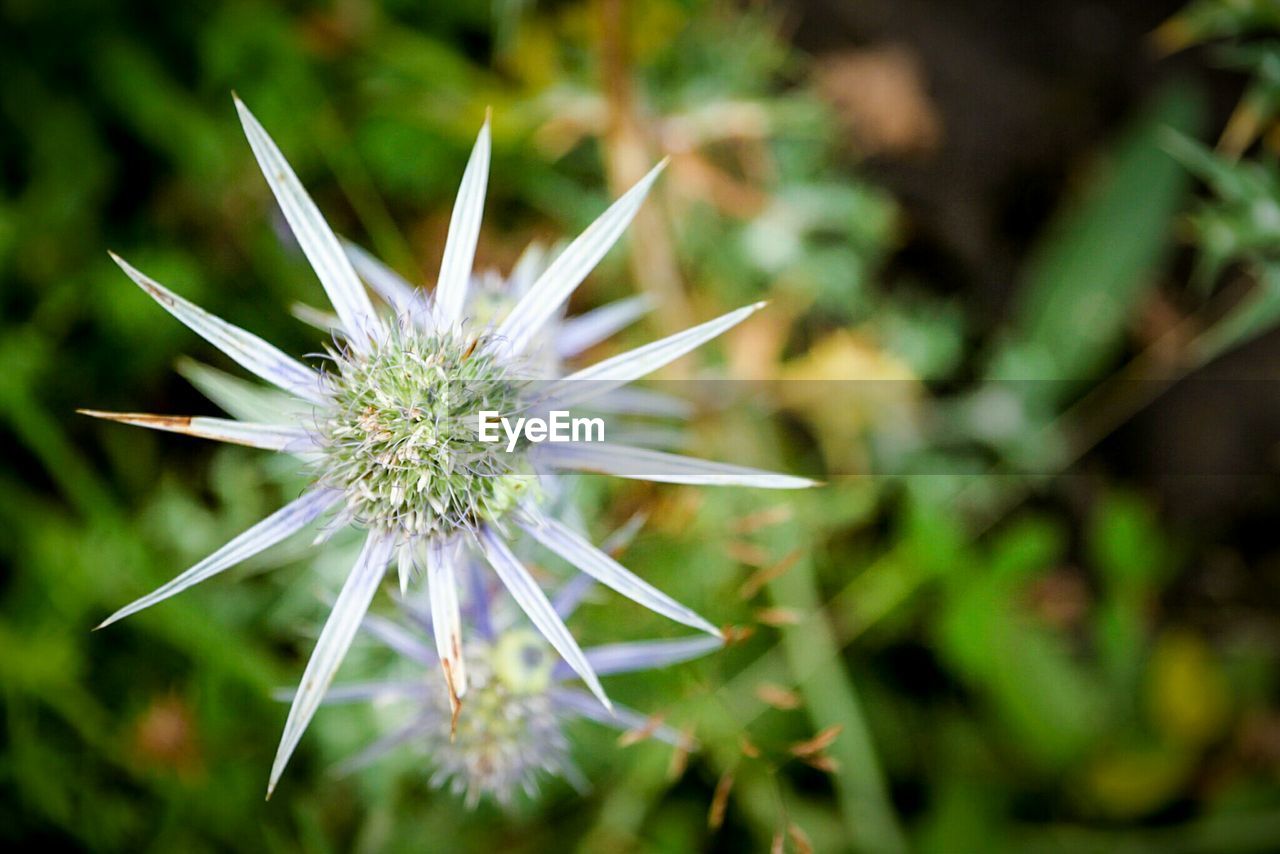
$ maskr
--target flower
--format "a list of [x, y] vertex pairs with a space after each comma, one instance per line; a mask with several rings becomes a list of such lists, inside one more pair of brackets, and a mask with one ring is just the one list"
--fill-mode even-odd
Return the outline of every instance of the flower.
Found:
[[753, 305], [567, 375], [544, 376], [557, 365], [545, 357], [548, 334], [569, 296], [619, 238], [662, 169], [661, 164], [628, 191], [537, 275], [501, 319], [468, 317], [467, 298], [486, 187], [490, 148], [488, 121], [482, 128], [460, 183], [436, 288], [430, 296], [397, 287], [361, 261], [365, 277], [393, 308], [391, 315], [376, 310], [349, 256], [265, 130], [238, 98], [235, 103], [252, 149], [289, 226], [327, 294], [340, 324], [324, 371], [308, 367], [255, 335], [203, 311], [112, 254], [117, 264], [165, 309], [244, 368], [286, 393], [285, 402], [251, 394], [235, 419], [84, 411], [96, 417], [295, 455], [311, 474], [312, 484], [303, 494], [161, 587], [111, 615], [102, 627], [176, 594], [266, 549], [332, 511], [330, 530], [349, 524], [366, 531], [366, 539], [321, 631], [289, 713], [268, 783], [269, 796], [349, 648], [391, 561], [397, 559], [402, 588], [417, 569], [425, 572], [435, 639], [453, 714], [469, 689], [454, 570], [465, 550], [480, 552], [540, 633], [606, 707], [611, 707], [590, 662], [509, 544], [513, 527], [621, 594], [673, 620], [718, 636], [715, 626], [642, 580], [544, 509], [544, 485], [552, 472], [585, 471], [676, 483], [795, 488], [813, 485], [804, 479], [609, 442], [522, 446], [513, 454], [479, 440], [475, 426], [479, 410], [507, 412], [596, 400], [669, 363], [742, 321], [764, 304]]
[[[403, 601], [400, 620], [368, 616], [363, 627], [420, 672], [406, 678], [334, 685], [324, 700], [326, 704], [364, 702], [409, 704], [409, 717], [340, 766], [341, 771], [352, 771], [402, 749], [421, 751], [434, 767], [430, 783], [463, 796], [471, 808], [487, 795], [507, 807], [519, 791], [533, 797], [544, 774], [565, 778], [579, 790], [586, 788], [585, 778], [574, 764], [564, 726], [578, 717], [652, 737], [687, 750], [697, 746], [692, 738], [651, 717], [617, 704], [607, 713], [591, 695], [569, 684], [575, 673], [556, 659], [541, 635], [517, 624], [508, 602], [483, 584], [473, 561], [467, 567], [476, 581], [467, 611], [476, 628], [465, 648], [470, 682], [467, 714], [458, 721], [446, 700], [442, 674], [430, 645], [421, 639], [432, 634], [432, 619], [420, 608]], [[598, 676], [655, 669], [695, 659], [722, 646], [721, 638], [700, 635], [675, 639], [617, 643], [583, 650]], [[556, 592], [556, 614], [567, 620], [593, 583], [589, 576], [578, 576]]]

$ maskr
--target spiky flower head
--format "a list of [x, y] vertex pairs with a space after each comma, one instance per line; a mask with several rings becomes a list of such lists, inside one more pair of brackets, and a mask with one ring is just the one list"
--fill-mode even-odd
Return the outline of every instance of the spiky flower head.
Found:
[[[567, 725], [580, 716], [621, 730], [633, 730], [687, 750], [697, 745], [691, 737], [635, 710], [615, 706], [612, 714], [604, 713], [594, 698], [571, 685], [574, 673], [556, 662], [553, 651], [539, 634], [521, 625], [497, 592], [481, 586], [468, 608], [479, 628], [466, 648], [470, 685], [466, 714], [456, 718], [444, 696], [442, 671], [416, 636], [432, 632], [431, 621], [420, 609], [406, 604], [399, 621], [370, 620], [369, 631], [403, 656], [421, 677], [335, 686], [330, 699], [343, 701], [399, 701], [409, 707], [410, 717], [340, 767], [349, 772], [402, 749], [421, 753], [431, 767], [430, 784], [459, 794], [471, 808], [487, 797], [509, 807], [518, 794], [535, 797], [544, 777], [563, 778], [581, 790], [587, 782], [574, 763]], [[720, 638], [694, 636], [678, 639], [615, 644], [584, 650], [600, 674], [616, 674], [660, 668], [695, 659], [720, 647]], [[556, 593], [557, 612], [567, 620], [591, 585], [573, 581]]]
[[450, 331], [428, 333], [397, 323], [391, 325], [387, 337], [368, 352], [347, 351], [334, 356], [337, 369], [332, 376], [333, 404], [317, 421], [319, 455], [315, 465], [318, 482], [344, 493], [347, 513], [363, 527], [397, 532], [406, 542], [422, 538], [446, 538], [497, 520], [509, 513], [536, 484], [530, 473], [515, 456], [476, 435], [478, 411], [516, 412], [520, 404], [521, 381], [509, 365]]
[[430, 780], [437, 787], [449, 786], [455, 794], [464, 794], [468, 804], [474, 806], [484, 794], [509, 805], [517, 791], [535, 794], [539, 775], [565, 776], [571, 774], [569, 744], [547, 691], [550, 686], [554, 653], [535, 631], [513, 630], [489, 642], [478, 640], [466, 644], [469, 684], [467, 713], [454, 722], [441, 669], [433, 668], [427, 674], [428, 689], [419, 725], [420, 745], [436, 769]]
[[[283, 401], [260, 387], [212, 394], [236, 419], [91, 412], [98, 417], [297, 455], [314, 480], [307, 491], [159, 589], [114, 613], [103, 626], [161, 601], [276, 544], [328, 513], [330, 530], [348, 523], [366, 531], [364, 546], [334, 603], [295, 695], [269, 781], [270, 793], [337, 671], [391, 561], [398, 560], [402, 590], [415, 574], [426, 574], [435, 639], [452, 712], [457, 715], [468, 684], [454, 567], [467, 553], [482, 555], [539, 632], [607, 709], [610, 705], [591, 664], [507, 540], [517, 530], [616, 591], [669, 618], [718, 636], [715, 626], [640, 579], [573, 529], [545, 513], [542, 486], [559, 472], [585, 471], [676, 483], [791, 488], [811, 486], [812, 481], [610, 442], [576, 442], [520, 448], [505, 457], [478, 445], [474, 433], [482, 406], [504, 414], [550, 401], [562, 406], [595, 402], [673, 361], [735, 325], [761, 307], [756, 304], [564, 376], [561, 364], [638, 316], [635, 302], [560, 323], [567, 298], [624, 232], [662, 168], [655, 168], [550, 262], [520, 269], [510, 306], [468, 301], [491, 152], [488, 122], [482, 128], [461, 182], [435, 290], [425, 295], [362, 251], [339, 242], [268, 134], [239, 99], [235, 102], [252, 150], [286, 219], [337, 313], [330, 365], [317, 371], [251, 333], [210, 315], [116, 257], [121, 268], [160, 305], [243, 367], [285, 393]], [[361, 278], [384, 299], [391, 311], [376, 310]], [[533, 376], [544, 381], [534, 401], [522, 392]]]

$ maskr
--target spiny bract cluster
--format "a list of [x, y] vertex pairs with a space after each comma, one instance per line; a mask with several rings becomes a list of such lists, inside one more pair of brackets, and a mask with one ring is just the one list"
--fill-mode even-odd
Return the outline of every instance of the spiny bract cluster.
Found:
[[517, 408], [521, 383], [510, 368], [477, 344], [451, 332], [427, 333], [409, 325], [393, 324], [391, 333], [368, 351], [335, 353], [337, 372], [332, 378], [333, 404], [319, 424], [321, 455], [317, 469], [320, 481], [346, 494], [347, 511], [358, 524], [381, 530], [397, 530], [407, 537], [445, 536], [497, 520], [527, 495], [534, 482], [529, 472], [521, 468], [517, 456], [477, 437], [477, 415], [484, 409], [508, 414]]

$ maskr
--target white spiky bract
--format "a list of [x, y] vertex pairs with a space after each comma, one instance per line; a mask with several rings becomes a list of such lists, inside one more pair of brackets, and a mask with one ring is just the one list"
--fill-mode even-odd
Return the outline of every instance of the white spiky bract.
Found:
[[[523, 397], [528, 379], [550, 380], [555, 397], [577, 401], [594, 395], [603, 410], [679, 411], [671, 402], [618, 388], [664, 366], [738, 323], [761, 307], [755, 304], [564, 378], [560, 360], [581, 352], [633, 321], [649, 307], [644, 300], [627, 300], [563, 322], [566, 300], [625, 231], [662, 168], [656, 167], [551, 260], [532, 248], [512, 272], [505, 306], [482, 306], [472, 272], [490, 160], [490, 133], [487, 119], [462, 177], [435, 295], [417, 290], [378, 260], [336, 237], [263, 126], [237, 97], [235, 104], [255, 157], [291, 229], [327, 294], [336, 317], [320, 311], [315, 322], [335, 330], [331, 369], [322, 373], [290, 357], [257, 336], [209, 314], [112, 254], [123, 271], [161, 306], [248, 371], [276, 388], [266, 389], [198, 364], [184, 363], [183, 374], [236, 420], [87, 411], [96, 417], [297, 455], [313, 475], [313, 488], [162, 587], [115, 613], [103, 625], [153, 605], [256, 554], [336, 509], [333, 525], [348, 523], [368, 531], [364, 549], [332, 609], [293, 702], [267, 788], [272, 791], [351, 643], [390, 562], [398, 557], [402, 587], [424, 567], [437, 625], [435, 644], [447, 666], [445, 698], [454, 716], [469, 690], [452, 563], [467, 549], [484, 556], [539, 632], [593, 692], [601, 715], [611, 708], [590, 661], [505, 539], [512, 522], [576, 567], [645, 607], [718, 637], [713, 625], [644, 582], [569, 528], [544, 517], [538, 506], [544, 493], [526, 450], [500, 457], [473, 434], [479, 409], [507, 412], [539, 403]], [[812, 486], [802, 479], [626, 447], [566, 447], [542, 460], [551, 469], [596, 471], [684, 483], [728, 483], [768, 488]], [[394, 309], [391, 317], [376, 312], [365, 283]]]

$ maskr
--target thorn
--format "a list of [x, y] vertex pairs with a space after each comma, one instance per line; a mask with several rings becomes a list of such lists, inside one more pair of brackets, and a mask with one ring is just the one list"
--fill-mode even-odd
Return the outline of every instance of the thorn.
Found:
[[796, 565], [803, 556], [805, 552], [803, 548], [796, 548], [776, 563], [759, 570], [747, 578], [739, 588], [739, 597], [744, 601], [752, 598], [757, 594], [768, 584], [790, 571]]
[[780, 685], [762, 682], [756, 686], [754, 693], [757, 698], [768, 705], [781, 710], [790, 710], [798, 708], [802, 703], [800, 696], [795, 692]]
[[712, 831], [718, 830], [723, 823], [728, 802], [735, 778], [734, 770], [730, 769], [721, 776], [716, 786], [708, 813], [707, 824], [708, 829]]
[[760, 511], [751, 513], [736, 520], [731, 526], [731, 530], [736, 534], [745, 535], [754, 533], [764, 528], [788, 521], [792, 518], [793, 512], [790, 506], [786, 504], [777, 504]]
[[788, 750], [792, 755], [803, 758], [811, 757], [820, 753], [836, 741], [843, 729], [843, 724], [834, 724], [824, 729], [809, 740], [792, 745]]
[[679, 743], [675, 745], [667, 771], [667, 779], [673, 781], [679, 779], [684, 773], [687, 767], [690, 752], [696, 742], [692, 735], [691, 730], [686, 729], [683, 733]]
[[800, 624], [803, 620], [803, 615], [794, 609], [775, 606], [760, 609], [756, 611], [755, 616], [756, 620], [765, 625], [772, 627], [779, 627]]
[[640, 727], [626, 731], [619, 736], [617, 740], [618, 747], [627, 747], [648, 739], [662, 726], [664, 716], [657, 714], [652, 716]]

